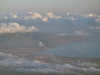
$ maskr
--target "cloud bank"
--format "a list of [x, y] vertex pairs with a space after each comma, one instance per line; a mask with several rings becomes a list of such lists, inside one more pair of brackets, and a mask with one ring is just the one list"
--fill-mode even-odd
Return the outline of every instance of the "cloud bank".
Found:
[[38, 31], [38, 29], [33, 26], [29, 27], [23, 26], [25, 25], [20, 25], [17, 23], [7, 23], [9, 24], [4, 23], [0, 23], [0, 34], [11, 33], [19, 33], [32, 32]]
[[2, 57], [2, 59], [0, 58], [0, 66], [9, 67], [10, 68], [14, 68], [12, 70], [18, 71], [29, 72], [35, 72], [50, 73], [66, 73], [73, 74], [80, 73], [84, 72], [89, 73], [93, 72], [94, 74], [94, 72], [99, 73], [100, 73], [100, 69], [94, 67], [99, 65], [95, 64], [97, 63], [84, 62], [80, 62], [80, 61], [75, 63], [74, 61], [74, 64], [66, 64], [68, 63], [62, 64], [53, 64], [42, 62], [41, 62], [37, 60], [32, 61], [19, 58], [16, 56], [10, 55], [12, 54], [7, 54], [0, 52], [0, 56]]
[[66, 20], [67, 21], [69, 21], [74, 22], [72, 21], [76, 22], [74, 21], [78, 22], [79, 20], [79, 22], [87, 24], [87, 21], [96, 22], [100, 22], [100, 16], [93, 13], [86, 14], [82, 14], [78, 13], [80, 14], [72, 13], [68, 13], [61, 15], [56, 15], [55, 13], [51, 12], [37, 13], [39, 12], [14, 12], [16, 13], [8, 12], [1, 12], [0, 15], [0, 20], [6, 20], [18, 22], [16, 21], [20, 20], [24, 20], [22, 21], [26, 20], [24, 21], [31, 20], [35, 20], [35, 21], [39, 19], [44, 22], [48, 22], [52, 19], [55, 21], [60, 20], [60, 23], [62, 20], [62, 22]]
[[[39, 26], [42, 28], [39, 28], [43, 31], [48, 31], [49, 33], [51, 29], [52, 30], [51, 32], [59, 30], [58, 31], [58, 32], [61, 31], [66, 31], [64, 32], [60, 32], [61, 33], [70, 32], [70, 30], [72, 35], [74, 32], [79, 35], [79, 34], [83, 34], [83, 32], [75, 32], [75, 31], [80, 29], [81, 30], [87, 32], [84, 34], [87, 35], [86, 33], [90, 33], [86, 31], [88, 31], [88, 30], [92, 28], [93, 29], [100, 30], [100, 15], [97, 15], [93, 13], [84, 14], [78, 13], [70, 13], [66, 12], [65, 14], [58, 14], [51, 12], [43, 12], [45, 13], [41, 12], [43, 13], [37, 12], [14, 12], [16, 13], [12, 12], [0, 12], [0, 23], [18, 23], [20, 25], [31, 26], [33, 25], [39, 27]], [[45, 29], [44, 29], [41, 27], [41, 25], [42, 27], [43, 25]], [[93, 35], [93, 32], [91, 32], [91, 29], [90, 31]], [[48, 25], [50, 26], [47, 27], [47, 26]], [[69, 34], [71, 33], [66, 33]], [[46, 25], [46, 26], [45, 26], [44, 25]]]

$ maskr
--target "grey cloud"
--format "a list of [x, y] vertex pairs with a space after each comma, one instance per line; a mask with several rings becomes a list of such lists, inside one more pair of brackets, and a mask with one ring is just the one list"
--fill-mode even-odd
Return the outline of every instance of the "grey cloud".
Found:
[[[18, 71], [32, 72], [36, 72], [49, 73], [76, 73], [87, 72], [92, 73], [90, 72], [95, 72], [100, 73], [100, 69], [93, 67], [96, 65], [92, 65], [95, 63], [85, 62], [79, 62], [81, 66], [82, 65], [81, 67], [77, 65], [77, 63], [72, 65], [70, 64], [64, 63], [66, 64], [53, 64], [42, 62], [41, 62], [37, 60], [32, 61], [23, 59], [17, 57], [16, 59], [15, 56], [11, 55], [12, 54], [7, 54], [7, 55], [4, 53], [0, 53], [0, 56], [5, 57], [6, 55], [6, 59], [4, 58], [0, 60], [0, 66], [8, 67], [10, 67], [8, 68], [13, 67], [13, 70]], [[88, 66], [89, 67], [86, 66], [87, 64]]]
[[0, 52], [0, 59], [5, 58], [10, 58], [17, 57], [10, 54], [6, 54], [2, 52]]
[[[58, 64], [52, 65], [48, 64], [44, 63], [46, 64], [42, 63], [37, 63], [37, 65], [36, 63], [34, 67], [36, 68], [18, 68], [17, 71], [29, 71], [40, 72], [47, 73], [45, 72], [49, 73], [53, 72], [58, 73], [73, 73], [73, 71], [76, 72], [80, 71], [81, 72], [95, 72], [100, 73], [100, 69], [95, 68], [91, 66], [89, 68], [81, 67], [74, 66], [66, 63], [67, 64], [61, 64], [63, 65]], [[35, 62], [35, 61], [34, 60], [34, 62]], [[28, 64], [27, 63], [27, 65], [28, 65]], [[33, 65], [34, 65], [34, 64], [33, 63]]]
[[76, 60], [78, 61], [74, 63], [75, 65], [83, 67], [90, 67], [90, 66], [94, 67], [99, 66], [95, 63], [92, 63], [88, 61], [89, 62], [83, 62], [79, 60]]

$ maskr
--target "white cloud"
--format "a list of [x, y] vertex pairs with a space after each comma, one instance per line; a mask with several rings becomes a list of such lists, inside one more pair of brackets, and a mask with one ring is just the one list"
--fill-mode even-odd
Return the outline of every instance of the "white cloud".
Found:
[[60, 16], [53, 15], [55, 14], [52, 12], [47, 12], [49, 13], [46, 13], [49, 18], [54, 18], [58, 19], [62, 17]]
[[39, 43], [40, 47], [44, 47], [44, 44], [40, 41]]
[[[40, 18], [42, 21], [47, 22], [48, 22], [48, 17], [46, 16], [44, 16], [40, 14], [35, 12], [32, 16], [32, 18], [36, 20], [36, 19]], [[32, 13], [31, 12], [31, 14], [32, 14]]]
[[4, 23], [0, 23], [0, 34], [9, 33], [15, 33], [22, 32], [20, 33], [31, 32], [38, 31], [38, 29], [33, 26], [29, 27], [23, 26], [25, 25], [20, 25], [17, 23], [10, 23], [8, 24]]
[[16, 13], [9, 13], [9, 17], [13, 18], [17, 18], [17, 17]]
[[46, 13], [49, 18], [54, 18], [55, 17], [54, 13], [50, 12], [48, 13]]
[[[35, 71], [35, 72], [52, 73], [52, 72], [55, 72], [55, 73], [74, 73], [74, 71], [80, 71], [80, 72], [97, 72], [97, 73], [100, 73], [100, 69], [97, 69], [93, 67], [90, 67], [90, 68], [82, 68], [82, 67], [77, 67], [69, 64], [63, 64], [64, 65], [56, 64], [56, 65], [50, 65], [50, 64], [47, 64], [45, 63], [45, 64], [44, 63], [35, 63], [35, 66], [34, 67], [36, 67], [38, 69], [32, 68], [30, 69], [30, 68], [22, 68], [21, 69], [19, 68], [19, 69], [17, 69], [17, 71], [19, 70], [19, 71]], [[33, 62], [33, 66], [35, 61]], [[42, 66], [42, 65], [44, 65]], [[43, 67], [43, 66], [45, 66]]]
[[44, 17], [40, 14], [35, 12], [32, 17], [32, 18], [36, 19], [38, 18], [42, 18]]
[[7, 19], [12, 18], [13, 19], [18, 18], [17, 14], [15, 13], [7, 13], [6, 15], [5, 13], [4, 19]]
[[10, 54], [6, 54], [2, 52], [0, 52], [0, 59], [3, 58], [11, 58], [16, 57]]
[[95, 63], [92, 63], [88, 61], [89, 62], [82, 62], [79, 60], [78, 59], [77, 63], [74, 63], [78, 66], [85, 67], [89, 67], [90, 66], [94, 67], [99, 66]]
[[44, 16], [46, 17], [44, 17], [41, 19], [45, 22], [48, 22], [48, 17]]
[[[100, 21], [100, 17], [97, 15], [93, 13], [87, 14], [83, 14], [77, 13], [79, 14], [73, 13], [67, 13], [67, 15], [65, 14], [63, 14], [67, 16], [63, 16], [59, 15], [61, 16], [55, 14], [52, 12], [46, 12], [42, 14], [43, 13], [33, 12], [20, 12], [14, 13], [10, 12], [12, 13], [2, 13], [4, 14], [0, 13], [0, 19], [9, 19], [7, 20], [16, 22], [19, 20], [17, 19], [26, 20], [24, 21], [29, 20], [35, 20], [40, 19], [44, 22], [49, 22], [50, 19], [54, 19], [54, 21], [58, 22], [55, 20], [59, 20], [57, 19], [62, 20], [59, 22], [64, 21], [68, 22], [66, 21], [68, 20], [69, 22], [69, 18], [71, 21], [74, 21], [74, 23], [78, 23], [76, 21], [78, 20], [82, 20], [82, 18], [86, 19], [85, 18], [88, 20], [91, 20], [92, 16], [94, 19], [94, 21], [99, 22]], [[83, 19], [84, 23], [86, 23], [88, 22], [85, 22]], [[78, 21], [80, 22], [82, 21]]]
[[67, 11], [67, 16], [71, 15], [73, 13], [68, 13]]
[[79, 35], [88, 35], [90, 34], [83, 32], [85, 31], [78, 30], [74, 32], [76, 33], [74, 34]]
[[11, 14], [12, 18], [17, 18], [17, 15], [13, 14]]
[[[0, 57], [4, 57], [0, 60], [0, 66], [9, 67], [9, 68], [12, 67], [13, 69], [11, 70], [20, 71], [31, 72], [29, 71], [33, 72], [37, 72], [50, 73], [75, 73], [73, 74], [80, 72], [89, 72], [87, 73], [95, 72], [100, 73], [100, 69], [94, 67], [95, 65], [98, 66], [94, 63], [86, 62], [79, 62], [75, 64], [71, 65], [71, 64], [64, 63], [66, 64], [53, 64], [42, 62], [41, 62], [37, 60], [32, 61], [23, 59], [17, 57], [17, 58], [14, 56], [10, 54], [7, 54], [0, 52]], [[79, 63], [80, 66], [81, 64], [81, 67], [76, 65]]]
[[90, 17], [95, 17], [97, 15], [93, 13], [89, 13], [91, 14], [88, 14], [85, 16]]

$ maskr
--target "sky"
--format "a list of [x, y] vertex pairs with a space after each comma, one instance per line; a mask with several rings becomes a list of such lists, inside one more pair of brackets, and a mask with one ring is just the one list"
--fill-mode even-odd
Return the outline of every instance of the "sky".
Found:
[[46, 12], [50, 11], [58, 13], [72, 12], [73, 13], [94, 13], [100, 15], [100, 0], [0, 0], [0, 9], [1, 13], [3, 11], [11, 12], [12, 11], [20, 12], [25, 11], [29, 11], [42, 12]]

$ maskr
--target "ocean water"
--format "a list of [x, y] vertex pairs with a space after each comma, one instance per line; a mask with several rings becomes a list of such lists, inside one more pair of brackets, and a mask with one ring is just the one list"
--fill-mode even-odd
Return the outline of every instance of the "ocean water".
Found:
[[56, 47], [56, 48], [51, 49], [47, 49], [44, 51], [39, 53], [37, 53], [41, 55], [42, 53], [42, 55], [46, 54], [50, 54], [62, 56], [69, 57], [75, 57], [90, 58], [100, 58], [100, 40], [99, 39], [100, 37], [96, 36], [89, 36], [85, 37], [85, 39], [81, 42], [72, 42], [62, 45]]

